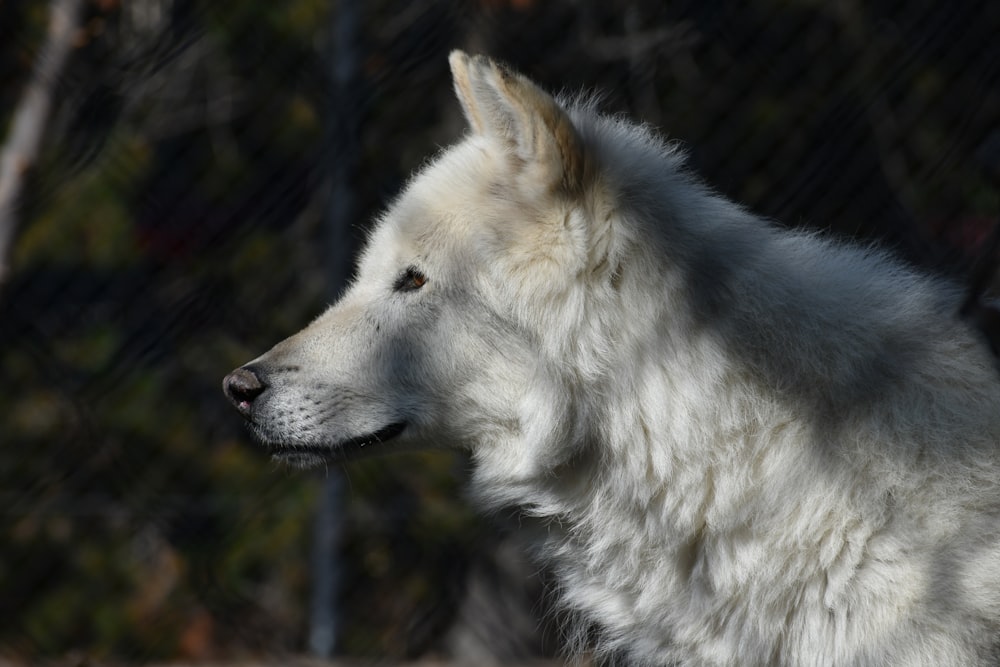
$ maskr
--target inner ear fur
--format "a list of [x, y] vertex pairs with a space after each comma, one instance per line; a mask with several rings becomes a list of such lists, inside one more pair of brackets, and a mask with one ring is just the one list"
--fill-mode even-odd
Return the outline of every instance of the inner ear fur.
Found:
[[568, 192], [577, 192], [583, 187], [587, 173], [587, 160], [582, 140], [567, 113], [553, 98], [526, 77], [482, 56], [470, 56], [458, 50], [451, 52], [449, 59], [456, 93], [473, 132], [498, 141], [518, 161], [549, 185]]

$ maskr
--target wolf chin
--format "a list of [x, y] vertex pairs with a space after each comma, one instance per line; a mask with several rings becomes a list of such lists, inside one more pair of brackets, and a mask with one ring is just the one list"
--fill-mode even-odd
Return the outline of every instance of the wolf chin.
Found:
[[468, 450], [474, 462], [473, 495], [486, 511], [513, 506], [540, 520], [539, 556], [554, 567], [563, 603], [587, 626], [600, 627], [597, 651], [613, 651], [643, 665], [996, 665], [1000, 620], [1000, 377], [984, 341], [957, 316], [962, 296], [954, 284], [913, 271], [886, 253], [774, 227], [704, 186], [685, 169], [683, 154], [644, 126], [599, 115], [587, 100], [556, 100], [524, 77], [482, 57], [450, 56], [455, 89], [471, 131], [420, 171], [374, 227], [349, 291], [311, 325], [225, 378], [224, 390], [274, 457], [305, 466], [376, 451], [445, 446]]

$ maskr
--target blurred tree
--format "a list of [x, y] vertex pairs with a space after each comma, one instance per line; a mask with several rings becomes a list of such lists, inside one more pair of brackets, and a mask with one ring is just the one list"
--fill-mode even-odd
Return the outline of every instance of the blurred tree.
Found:
[[35, 58], [35, 66], [22, 97], [15, 110], [7, 138], [0, 151], [0, 284], [6, 278], [10, 248], [20, 221], [19, 203], [26, 185], [26, 181], [38, 158], [63, 70], [72, 48], [84, 0], [52, 0], [49, 9], [49, 26], [44, 45]]

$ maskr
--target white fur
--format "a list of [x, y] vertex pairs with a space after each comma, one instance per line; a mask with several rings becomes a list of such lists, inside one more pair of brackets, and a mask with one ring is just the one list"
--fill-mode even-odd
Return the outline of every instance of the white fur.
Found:
[[[598, 115], [585, 103], [557, 103], [527, 80], [487, 60], [452, 55], [456, 87], [473, 132], [423, 169], [375, 227], [350, 292], [315, 322], [253, 363], [270, 388], [254, 403], [253, 426], [266, 442], [329, 448], [395, 421], [408, 425], [397, 439], [374, 447], [451, 446], [470, 449], [475, 462], [474, 491], [486, 509], [515, 505], [539, 519], [545, 536], [538, 553], [555, 567], [565, 605], [602, 630], [599, 649], [625, 651], [637, 665], [994, 665], [1000, 621], [1000, 380], [986, 346], [956, 315], [961, 297], [954, 285], [916, 273], [883, 253], [773, 227], [698, 183], [683, 167], [683, 156], [644, 127]], [[399, 292], [392, 285], [409, 265], [428, 277], [423, 288]]]

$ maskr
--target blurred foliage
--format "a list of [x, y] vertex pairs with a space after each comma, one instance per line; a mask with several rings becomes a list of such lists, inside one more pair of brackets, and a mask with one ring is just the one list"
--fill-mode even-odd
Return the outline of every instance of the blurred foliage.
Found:
[[[347, 105], [363, 114], [353, 186], [364, 212], [353, 231], [362, 239], [367, 218], [398, 190], [409, 172], [463, 130], [445, 65], [447, 51], [458, 46], [503, 58], [555, 90], [601, 89], [606, 110], [639, 116], [684, 141], [698, 170], [729, 195], [774, 218], [892, 244], [916, 263], [961, 273], [996, 217], [1000, 162], [1000, 3], [973, 0], [945, 3], [922, 0], [825, 3], [812, 0], [553, 2], [522, 0], [371, 2], [354, 5], [361, 14], [360, 87], [349, 100], [332, 97], [327, 45], [332, 9], [346, 8], [324, 1], [91, 0], [57, 104], [42, 162], [25, 194], [11, 277], [0, 293], [0, 487], [5, 511], [0, 522], [0, 653], [31, 659], [71, 652], [133, 661], [302, 650], [316, 477], [275, 468], [250, 441], [218, 389], [222, 375], [308, 322], [331, 299], [323, 217], [330, 165], [345, 157], [330, 149], [328, 110]], [[460, 501], [465, 461], [430, 453], [356, 463], [346, 468], [350, 502], [344, 546], [344, 650], [355, 655], [411, 655], [429, 649], [450, 619], [466, 563], [488, 533]], [[0, 3], [0, 128], [6, 129], [45, 33], [46, 3]]]

